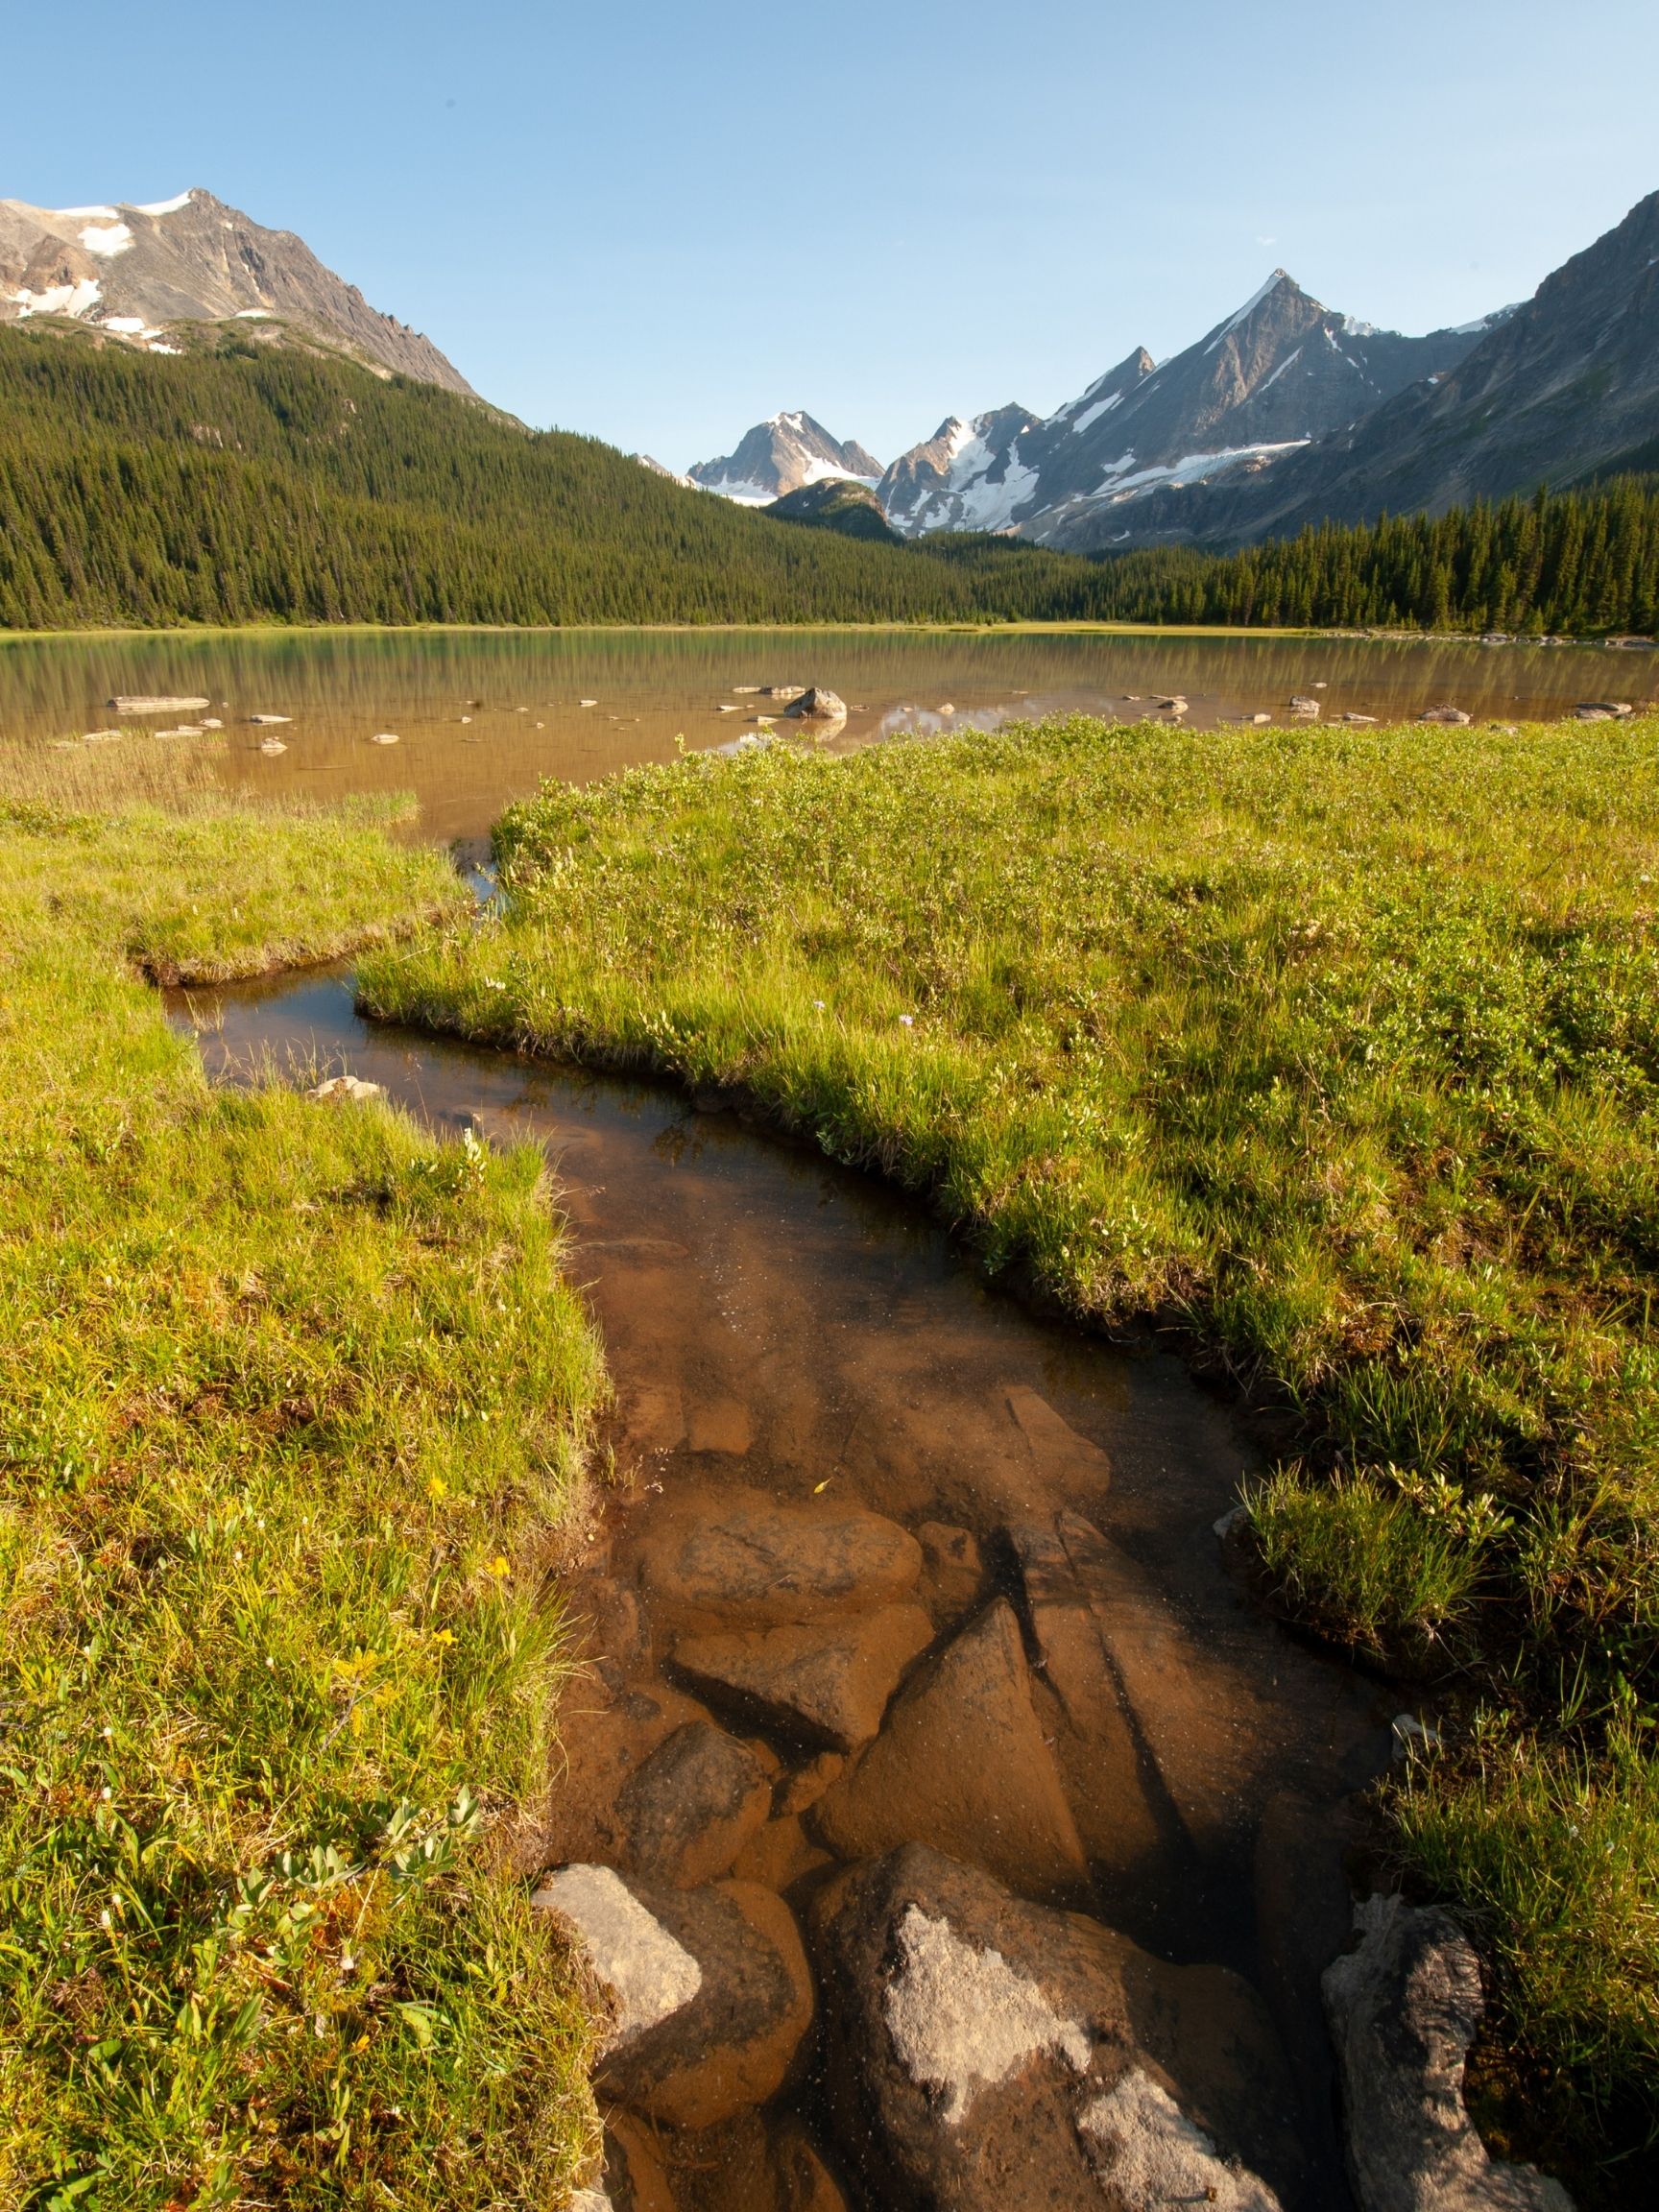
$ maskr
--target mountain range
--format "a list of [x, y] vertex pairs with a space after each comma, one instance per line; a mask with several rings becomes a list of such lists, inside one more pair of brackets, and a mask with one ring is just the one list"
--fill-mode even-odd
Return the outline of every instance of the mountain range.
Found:
[[[1160, 364], [1140, 348], [1047, 419], [1014, 404], [945, 423], [880, 472], [874, 491], [890, 524], [907, 537], [950, 530], [1009, 532], [1057, 547], [1091, 552], [1164, 542], [1235, 546], [1324, 518], [1365, 521], [1385, 511], [1440, 511], [1462, 500], [1571, 483], [1619, 468], [1659, 468], [1659, 192], [1596, 244], [1549, 276], [1531, 301], [1418, 338], [1385, 330], [1324, 306], [1279, 268], [1250, 300], [1182, 352]], [[695, 482], [754, 500], [775, 481], [780, 494], [831, 474], [870, 482], [874, 460], [859, 445], [841, 445], [807, 415], [789, 415], [749, 432], [731, 460], [692, 469]], [[812, 456], [800, 458], [778, 426], [810, 426]], [[763, 449], [774, 457], [768, 472], [745, 473]]]
[[731, 455], [692, 466], [688, 478], [703, 488], [746, 504], [766, 504], [803, 487], [824, 481], [850, 480], [876, 485], [882, 476], [882, 465], [855, 442], [842, 445], [805, 412], [779, 413], [748, 432]]
[[193, 188], [165, 203], [50, 210], [16, 200], [0, 200], [0, 323], [64, 317], [146, 351], [180, 351], [181, 325], [239, 322], [252, 338], [278, 342], [295, 331], [368, 365], [471, 397], [470, 385], [428, 339], [369, 305], [360, 292], [326, 268], [296, 234], [267, 229], [201, 188]]

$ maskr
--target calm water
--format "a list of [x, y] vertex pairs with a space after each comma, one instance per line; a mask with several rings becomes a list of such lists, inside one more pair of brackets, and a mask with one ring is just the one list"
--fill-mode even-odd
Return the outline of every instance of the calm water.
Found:
[[[1328, 719], [1349, 711], [1400, 719], [1450, 703], [1481, 719], [1551, 718], [1590, 698], [1650, 699], [1659, 684], [1654, 658], [1596, 648], [1137, 635], [999, 635], [790, 630], [775, 632], [474, 632], [74, 638], [0, 642], [0, 742], [10, 735], [60, 738], [114, 726], [108, 702], [116, 694], [204, 695], [227, 729], [226, 775], [261, 790], [325, 798], [349, 790], [415, 789], [423, 803], [423, 833], [442, 838], [480, 835], [509, 799], [530, 794], [544, 776], [585, 781], [629, 764], [733, 742], [770, 706], [746, 685], [829, 685], [853, 709], [835, 747], [1072, 709], [1141, 719], [1161, 696], [1185, 695], [1190, 726], [1208, 728], [1255, 712], [1285, 719], [1292, 693], [1317, 694]], [[281, 756], [262, 756], [253, 713], [287, 714]], [[376, 747], [371, 736], [390, 732], [399, 744]]]

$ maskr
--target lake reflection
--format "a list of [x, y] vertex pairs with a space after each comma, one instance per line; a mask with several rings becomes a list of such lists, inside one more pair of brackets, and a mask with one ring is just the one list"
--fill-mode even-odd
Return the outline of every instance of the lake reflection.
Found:
[[[108, 701], [117, 694], [204, 695], [226, 725], [228, 778], [263, 791], [325, 799], [348, 791], [415, 789], [423, 804], [423, 833], [445, 838], [480, 835], [507, 801], [530, 794], [544, 776], [583, 782], [627, 765], [731, 743], [777, 709], [755, 686], [828, 685], [852, 709], [835, 750], [887, 737], [1076, 710], [1140, 720], [1166, 697], [1186, 697], [1189, 726], [1209, 729], [1257, 712], [1286, 720], [1291, 694], [1317, 695], [1327, 720], [1348, 712], [1400, 719], [1450, 703], [1483, 720], [1551, 717], [1591, 698], [1651, 699], [1655, 657], [1577, 648], [1144, 634], [708, 630], [518, 632], [292, 633], [78, 637], [0, 642], [0, 735], [68, 736], [112, 726]], [[263, 756], [248, 716], [285, 714], [284, 754]], [[397, 745], [373, 744], [375, 733], [397, 733]]]

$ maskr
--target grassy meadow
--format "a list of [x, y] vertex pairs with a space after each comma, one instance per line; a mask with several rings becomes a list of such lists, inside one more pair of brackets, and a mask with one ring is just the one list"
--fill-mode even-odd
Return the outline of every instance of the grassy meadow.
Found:
[[1445, 1751], [1416, 1760], [1392, 1807], [1418, 1885], [1461, 1906], [1496, 1968], [1508, 2056], [1527, 2082], [1548, 2081], [1554, 2149], [1639, 2145], [1659, 2125], [1659, 1783], [1650, 1751], [1659, 1620], [1659, 1342], [1651, 1318], [1659, 1233], [1659, 725], [1193, 731], [1071, 721], [830, 757], [778, 745], [628, 773], [584, 790], [549, 786], [496, 830], [508, 911], [370, 955], [358, 973], [368, 1010], [508, 1047], [726, 1086], [827, 1150], [925, 1193], [999, 1268], [1018, 1268], [1088, 1321], [1175, 1329], [1272, 1414], [1283, 1450], [1250, 1504], [1262, 1571], [1284, 1605], [1327, 1636], [1426, 1682], [1450, 1721]]
[[557, 1611], [540, 1600], [580, 1475], [603, 1371], [587, 1318], [565, 1284], [539, 1156], [437, 1143], [383, 1104], [324, 1105], [285, 1086], [214, 1092], [142, 976], [212, 979], [343, 951], [455, 910], [461, 895], [440, 856], [394, 847], [372, 818], [252, 812], [216, 798], [201, 749], [130, 738], [99, 754], [9, 747], [0, 759], [0, 1078], [8, 1104], [0, 1170], [0, 2202], [43, 2212], [174, 2212], [217, 2206], [394, 2206], [435, 2212], [560, 2200], [595, 2148], [585, 2016], [569, 1976], [529, 1917], [514, 1826], [546, 1782], [545, 1719], [561, 1664]]

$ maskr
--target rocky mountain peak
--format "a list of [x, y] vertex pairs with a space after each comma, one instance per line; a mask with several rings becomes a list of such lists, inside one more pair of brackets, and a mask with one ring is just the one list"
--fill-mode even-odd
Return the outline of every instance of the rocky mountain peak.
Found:
[[297, 234], [266, 228], [201, 186], [163, 202], [47, 210], [17, 200], [0, 200], [0, 322], [63, 316], [152, 351], [175, 351], [167, 333], [177, 324], [240, 321], [254, 338], [290, 326], [375, 367], [469, 395], [471, 388], [430, 341], [370, 306], [359, 290], [324, 266]]
[[779, 413], [749, 430], [731, 454], [694, 465], [688, 473], [701, 486], [745, 504], [765, 504], [807, 485], [838, 478], [875, 485], [882, 474], [881, 464], [854, 440], [842, 444], [804, 409]]

